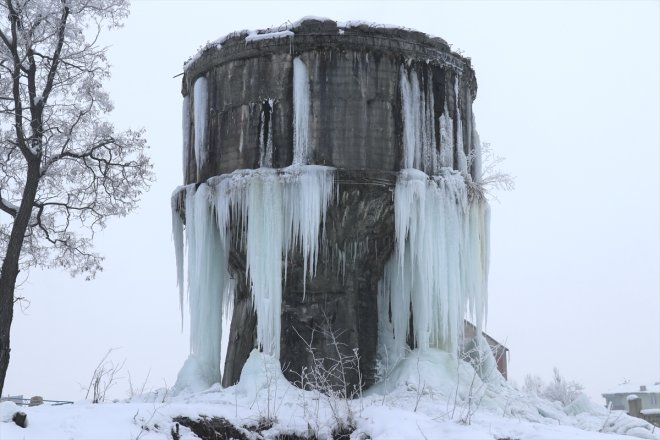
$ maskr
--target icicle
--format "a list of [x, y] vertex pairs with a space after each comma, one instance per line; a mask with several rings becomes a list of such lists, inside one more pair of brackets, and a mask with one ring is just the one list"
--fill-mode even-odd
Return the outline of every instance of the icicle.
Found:
[[188, 187], [186, 194], [186, 242], [188, 246], [188, 285], [191, 319], [191, 351], [200, 363], [205, 381], [210, 385], [220, 381], [222, 320], [223, 296], [229, 276], [227, 272], [228, 264], [228, 248], [221, 239], [213, 213], [211, 195], [209, 186], [203, 182], [195, 192], [194, 187]]
[[181, 317], [181, 323], [183, 327], [183, 317], [184, 309], [183, 305], [184, 295], [184, 250], [183, 227], [179, 205], [180, 188], [177, 188], [173, 194], [171, 200], [172, 232], [172, 236], [174, 244], [176, 261], [177, 284], [179, 291], [179, 302]]
[[430, 175], [439, 172], [440, 164], [438, 148], [436, 144], [434, 112], [433, 78], [431, 70], [427, 70], [426, 90], [423, 91], [424, 97], [422, 112], [422, 128], [423, 132], [422, 145], [422, 158], [423, 162], [420, 168]]
[[454, 146], [453, 125], [453, 121], [448, 112], [447, 104], [445, 101], [444, 110], [439, 119], [440, 125], [440, 141], [441, 145], [440, 160], [440, 167], [453, 168]]
[[272, 167], [272, 156], [273, 152], [272, 133], [272, 114], [274, 101], [271, 98], [262, 102], [262, 110], [260, 114], [260, 135], [259, 139], [260, 155], [260, 167]]
[[189, 96], [185, 96], [183, 100], [182, 107], [182, 123], [183, 157], [182, 156], [183, 164], [183, 179], [185, 183], [187, 177], [188, 163], [189, 159], [190, 137], [190, 100]]
[[471, 126], [472, 130], [472, 139], [473, 149], [471, 153], [473, 157], [472, 165], [473, 167], [473, 173], [472, 177], [474, 182], [480, 183], [482, 179], [482, 147], [478, 133], [476, 129], [476, 124], [474, 114], [472, 114], [472, 122]]
[[[192, 349], [206, 369], [212, 369], [219, 349], [221, 312], [229, 307], [231, 287], [228, 271], [228, 251], [231, 240], [231, 231], [239, 231], [238, 241], [245, 245], [247, 275], [257, 316], [257, 342], [264, 352], [278, 357], [280, 349], [281, 308], [283, 280], [282, 275], [287, 253], [296, 250], [302, 253], [305, 276], [314, 276], [318, 257], [320, 236], [334, 189], [332, 168], [313, 165], [305, 165], [279, 170], [264, 167], [256, 170], [243, 170], [210, 179], [195, 191], [193, 184], [186, 189], [186, 242], [188, 246], [188, 276], [191, 316], [191, 341]], [[233, 220], [239, 224], [230, 225]], [[180, 251], [175, 243], [178, 256]]]
[[193, 89], [194, 111], [193, 115], [194, 119], [194, 145], [197, 169], [198, 176], [206, 158], [206, 142], [207, 122], [208, 100], [208, 87], [206, 78], [202, 76], [195, 80]]
[[250, 114], [250, 110], [249, 106], [245, 105], [241, 105], [240, 110], [240, 119], [239, 123], [240, 131], [238, 146], [238, 151], [240, 154], [243, 150], [244, 146], [245, 133], [249, 126], [247, 121], [248, 121]]
[[456, 149], [458, 170], [466, 177], [468, 172], [467, 167], [467, 159], [464, 148], [463, 135], [463, 125], [461, 115], [460, 106], [461, 102], [460, 97], [459, 80], [457, 75], [454, 81], [454, 90], [455, 96], [457, 133], [456, 138]]
[[[303, 264], [304, 274], [313, 277], [316, 272], [316, 263], [318, 256], [318, 248], [319, 234], [325, 221], [326, 212], [333, 195], [333, 174], [328, 167], [310, 165], [301, 170], [293, 170], [293, 174], [288, 183], [288, 190], [285, 196], [285, 225], [284, 248], [292, 251], [296, 245], [300, 247], [303, 257]], [[307, 286], [305, 276], [303, 289]]]
[[303, 61], [299, 58], [293, 59], [293, 92], [294, 132], [293, 159], [292, 164], [297, 165], [305, 164], [309, 163], [310, 155], [312, 148], [309, 144], [309, 124], [310, 102], [310, 87], [307, 69]]
[[251, 179], [248, 189], [247, 241], [246, 264], [250, 279], [254, 305], [257, 316], [257, 338], [264, 352], [279, 358], [280, 326], [282, 287], [282, 263], [284, 226], [282, 186], [274, 172], [260, 174], [259, 178]]
[[431, 178], [417, 170], [402, 170], [397, 181], [394, 197], [395, 221], [395, 250], [385, 268], [385, 273], [379, 285], [379, 336], [380, 362], [386, 351], [392, 362], [404, 356], [412, 309], [413, 332], [417, 346], [422, 350], [433, 347], [452, 352], [457, 349], [464, 318], [467, 312], [480, 324], [485, 315], [487, 288], [488, 256], [488, 226], [487, 203], [481, 199], [469, 200], [463, 175], [445, 168], [440, 176]]
[[412, 68], [409, 73], [403, 65], [400, 71], [400, 85], [402, 100], [403, 134], [403, 169], [415, 168], [426, 172], [431, 175], [439, 171], [440, 159], [436, 146], [434, 114], [434, 99], [432, 87], [433, 80], [431, 71], [427, 71], [427, 76], [424, 84], [420, 84], [417, 72]]
[[402, 99], [403, 127], [403, 164], [402, 168], [412, 168], [419, 164], [420, 135], [419, 124], [419, 88], [416, 71], [412, 70], [410, 74], [413, 80], [410, 80], [405, 67], [401, 65], [400, 74], [400, 86]]

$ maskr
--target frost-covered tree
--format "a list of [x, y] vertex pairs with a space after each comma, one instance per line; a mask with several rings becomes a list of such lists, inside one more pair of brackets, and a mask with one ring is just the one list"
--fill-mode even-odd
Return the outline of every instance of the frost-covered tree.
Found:
[[152, 179], [151, 163], [145, 154], [146, 144], [142, 131], [118, 131], [104, 117], [113, 107], [101, 84], [110, 74], [105, 50], [97, 41], [101, 29], [118, 27], [128, 14], [128, 0], [0, 0], [0, 250], [2, 257], [0, 280], [0, 394], [3, 387], [10, 356], [10, 331], [18, 273], [33, 267], [58, 267], [92, 278], [101, 267], [102, 257], [92, 250], [92, 239], [95, 232], [104, 227], [108, 217], [125, 215], [134, 209]]
[[547, 384], [538, 376], [526, 375], [524, 382], [523, 391], [533, 394], [548, 400], [560, 402], [564, 406], [568, 405], [574, 401], [583, 394], [583, 386], [575, 381], [568, 380], [561, 376], [557, 367], [554, 367], [552, 380]]
[[561, 376], [556, 366], [553, 370], [553, 379], [548, 384], [543, 391], [543, 397], [551, 401], [556, 401], [561, 402], [564, 406], [568, 405], [577, 399], [583, 392], [583, 386], [576, 381], [568, 380]]

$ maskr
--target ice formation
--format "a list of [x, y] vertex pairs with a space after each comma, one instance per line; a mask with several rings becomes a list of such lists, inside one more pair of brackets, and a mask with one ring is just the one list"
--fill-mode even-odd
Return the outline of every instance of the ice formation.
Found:
[[217, 176], [198, 186], [190, 185], [174, 193], [175, 206], [173, 223], [179, 285], [182, 290], [184, 267], [183, 225], [178, 214], [182, 208], [177, 205], [183, 192], [185, 196], [185, 242], [187, 246], [188, 288], [191, 322], [191, 350], [205, 371], [214, 371], [216, 375], [209, 375], [209, 384], [219, 381], [220, 361], [221, 311], [228, 306], [233, 297], [229, 271], [228, 254], [232, 239], [230, 229], [239, 231], [238, 243], [246, 250], [246, 265], [253, 301], [257, 316], [257, 342], [264, 352], [279, 358], [281, 305], [283, 278], [287, 255], [295, 249], [302, 254], [306, 274], [313, 276], [316, 266], [319, 238], [326, 211], [333, 195], [333, 168], [308, 165], [277, 170], [268, 168], [237, 171], [227, 175]]
[[395, 250], [385, 269], [385, 273], [379, 287], [379, 345], [381, 361], [392, 365], [404, 356], [409, 332], [409, 325], [411, 318], [413, 335], [417, 347], [422, 350], [432, 347], [451, 352], [456, 351], [464, 317], [468, 314], [480, 327], [486, 311], [488, 259], [488, 205], [483, 198], [469, 195], [463, 175], [446, 168], [441, 170], [441, 175], [430, 177], [421, 171], [412, 169], [402, 170], [397, 182], [394, 195], [395, 219]]
[[458, 169], [462, 174], [467, 176], [468, 170], [467, 158], [464, 149], [463, 128], [460, 107], [460, 91], [458, 83], [458, 77], [455, 77], [454, 86], [454, 93], [456, 101], [456, 117], [457, 121], [456, 136], [456, 145], [455, 147]]
[[304, 164], [308, 163], [310, 150], [312, 149], [309, 143], [309, 124], [310, 102], [310, 90], [309, 79], [306, 66], [300, 58], [293, 59], [293, 99], [294, 121], [294, 144], [293, 149], [294, 151], [293, 164]]
[[183, 176], [185, 180], [186, 174], [188, 165], [188, 161], [190, 136], [190, 99], [187, 95], [183, 100], [182, 107], [182, 130], [183, 152], [182, 160], [183, 168]]
[[453, 121], [448, 113], [447, 103], [445, 101], [444, 110], [439, 120], [440, 128], [440, 141], [441, 145], [439, 162], [440, 162], [441, 167], [446, 167], [451, 168], [453, 165], [454, 143], [453, 134]]
[[400, 84], [402, 99], [404, 153], [402, 169], [414, 168], [419, 169], [429, 174], [434, 174], [438, 172], [440, 167], [440, 159], [434, 133], [434, 103], [431, 72], [422, 85], [420, 84], [417, 73], [414, 69], [408, 70], [402, 65], [400, 76]]
[[260, 114], [260, 122], [259, 120], [260, 128], [259, 138], [260, 158], [260, 167], [272, 167], [273, 144], [272, 135], [272, 115], [274, 104], [274, 99], [267, 99], [262, 104], [262, 110]]
[[193, 96], [194, 108], [193, 112], [194, 124], [194, 149], [197, 168], [198, 175], [202, 166], [206, 159], [206, 143], [207, 121], [208, 95], [208, 86], [206, 78], [202, 76], [195, 80], [193, 91]]
[[[231, 221], [240, 233], [239, 239], [246, 252], [246, 265], [257, 319], [257, 342], [264, 352], [279, 357], [280, 344], [282, 287], [288, 253], [297, 250], [302, 253], [305, 275], [314, 277], [319, 249], [319, 238], [333, 191], [333, 168], [309, 165], [278, 170], [266, 168], [239, 171], [210, 179], [196, 188], [192, 185], [185, 188], [185, 242], [187, 246], [188, 286], [191, 317], [191, 348], [211, 383], [219, 381], [220, 361], [221, 310], [232, 300], [232, 287], [228, 270]], [[418, 169], [401, 170], [394, 192], [395, 224], [395, 251], [386, 266], [378, 297], [379, 311], [381, 360], [386, 354], [392, 366], [405, 355], [411, 319], [413, 336], [419, 349], [437, 348], [455, 353], [465, 315], [481, 324], [486, 310], [488, 261], [488, 205], [483, 198], [469, 195], [464, 176], [445, 167], [440, 175], [430, 177]], [[183, 289], [183, 225], [179, 216], [175, 214], [173, 220], [179, 287]]]
[[[300, 58], [293, 58], [293, 157], [291, 166], [283, 169], [273, 169], [272, 116], [274, 101], [267, 98], [262, 101], [259, 119], [259, 169], [240, 170], [181, 188], [173, 197], [173, 234], [177, 258], [180, 301], [183, 306], [186, 268], [191, 330], [191, 370], [200, 371], [209, 385], [220, 380], [222, 311], [232, 305], [234, 284], [229, 263], [230, 247], [244, 252], [247, 279], [257, 317], [256, 342], [263, 352], [279, 358], [283, 288], [289, 255], [295, 251], [303, 257], [303, 295], [307, 278], [314, 278], [327, 209], [333, 197], [335, 169], [311, 164], [313, 147], [310, 143], [310, 81], [306, 65]], [[378, 292], [379, 360], [392, 366], [404, 357], [411, 338], [421, 353], [433, 348], [453, 352], [457, 350], [464, 319], [470, 316], [480, 331], [486, 310], [488, 259], [488, 204], [470, 182], [480, 174], [478, 137], [472, 120], [468, 121], [467, 137], [464, 141], [458, 75], [454, 81], [454, 93], [445, 100], [442, 114], [436, 117], [432, 72], [429, 68], [422, 75], [410, 66], [402, 66], [399, 75], [403, 129], [403, 151], [400, 171], [393, 192], [395, 238], [394, 251], [384, 269]], [[208, 97], [207, 79], [200, 77], [194, 82], [192, 107], [184, 100], [184, 120], [192, 112], [195, 156], [198, 174], [205, 161]], [[335, 250], [338, 277], [344, 275], [346, 262], [359, 251], [350, 247]], [[188, 147], [190, 126], [184, 123], [184, 148]], [[466, 145], [472, 150], [469, 162], [464, 149]]]
[[[454, 91], [457, 127], [454, 137], [454, 122], [449, 114], [446, 101], [438, 121], [440, 146], [436, 145], [433, 95], [431, 72], [420, 82], [417, 72], [412, 68], [402, 66], [400, 71], [403, 123], [403, 153], [402, 166], [394, 192], [395, 224], [395, 251], [385, 268], [385, 272], [379, 287], [379, 346], [381, 362], [392, 365], [405, 354], [408, 337], [412, 336], [417, 347], [422, 350], [432, 347], [454, 352], [457, 348], [464, 318], [469, 315], [480, 328], [485, 315], [487, 298], [489, 207], [481, 195], [469, 193], [466, 182], [472, 178], [468, 171], [468, 161], [464, 150], [463, 129], [460, 111], [458, 77], [454, 83]], [[458, 171], [452, 170], [455, 153]], [[468, 140], [478, 143], [478, 137], [473, 138]], [[409, 336], [411, 319], [413, 334]]]

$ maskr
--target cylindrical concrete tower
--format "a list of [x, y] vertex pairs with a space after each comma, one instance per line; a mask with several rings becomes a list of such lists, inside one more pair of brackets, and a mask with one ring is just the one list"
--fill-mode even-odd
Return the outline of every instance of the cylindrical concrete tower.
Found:
[[[251, 350], [258, 347], [279, 356], [285, 375], [294, 383], [303, 369], [318, 360], [359, 355], [359, 364], [337, 386], [370, 385], [386, 361], [383, 356], [395, 338], [399, 347], [451, 347], [466, 310], [479, 316], [485, 281], [487, 245], [483, 232], [470, 254], [472, 239], [438, 237], [430, 225], [436, 215], [445, 231], [452, 231], [447, 212], [457, 212], [456, 236], [483, 227], [483, 210], [471, 212], [471, 201], [476, 198], [480, 171], [478, 137], [473, 124], [472, 105], [478, 87], [469, 60], [451, 51], [444, 40], [406, 29], [307, 18], [286, 28], [234, 33], [208, 46], [186, 64], [182, 87], [184, 99], [184, 188], [174, 193], [175, 210], [190, 229], [192, 194], [208, 184], [210, 212], [215, 214], [211, 227], [220, 230], [219, 245], [226, 253], [225, 281], [215, 284], [203, 280], [190, 294], [193, 332], [192, 353], [206, 358], [206, 370], [219, 369], [218, 349], [208, 350], [220, 337], [218, 327], [205, 324], [221, 314], [221, 303], [229, 301], [233, 312], [223, 380], [225, 386], [235, 383]], [[260, 282], [263, 253], [272, 252], [271, 241], [282, 232], [284, 246], [273, 252], [277, 274], [267, 279], [277, 287]], [[215, 251], [199, 252], [200, 238], [193, 263], [188, 234], [189, 278], [208, 276], [189, 270]], [[321, 189], [321, 208], [307, 201], [310, 188], [330, 182], [329, 188]], [[420, 272], [437, 247], [442, 262], [429, 262], [441, 281]], [[292, 218], [307, 215], [320, 218], [318, 229], [310, 228], [313, 244], [301, 238], [311, 220]], [[250, 186], [236, 197], [237, 177], [260, 180], [260, 187]], [[416, 261], [413, 241], [421, 238], [432, 246]], [[278, 338], [275, 349], [260, 347], [266, 339]], [[315, 185], [299, 179], [308, 172], [316, 175]], [[477, 271], [478, 287], [471, 287], [470, 270]], [[219, 379], [219, 371], [208, 373], [211, 382]], [[436, 212], [439, 199], [447, 211]], [[410, 204], [403, 206], [404, 194], [409, 194]], [[277, 225], [282, 215], [283, 233]], [[213, 295], [226, 297], [214, 302]], [[265, 217], [257, 227], [257, 216]], [[280, 335], [264, 336], [272, 330]]]

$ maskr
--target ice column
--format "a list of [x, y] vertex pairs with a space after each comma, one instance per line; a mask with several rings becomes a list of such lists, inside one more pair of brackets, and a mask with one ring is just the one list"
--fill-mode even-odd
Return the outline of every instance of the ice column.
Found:
[[202, 76], [195, 80], [193, 89], [194, 111], [193, 115], [194, 119], [194, 147], [198, 176], [202, 167], [206, 160], [206, 145], [207, 122], [208, 100], [208, 87], [206, 78]]
[[297, 165], [309, 163], [311, 148], [309, 144], [309, 124], [310, 102], [310, 90], [309, 79], [306, 66], [300, 58], [293, 59], [293, 94], [294, 128], [293, 164]]
[[453, 168], [454, 148], [453, 121], [448, 112], [447, 104], [445, 101], [444, 110], [440, 118], [440, 141], [441, 145], [440, 160], [440, 167]]
[[180, 210], [178, 193], [179, 189], [177, 189], [173, 195], [171, 200], [172, 230], [172, 238], [174, 243], [177, 273], [177, 283], [179, 291], [179, 303], [181, 315], [181, 322], [183, 327], [184, 286], [184, 232], [183, 223]]
[[[311, 165], [302, 165], [281, 170], [262, 168], [255, 170], [243, 170], [210, 179], [195, 190], [194, 185], [186, 187], [185, 206], [186, 218], [185, 239], [188, 249], [188, 286], [191, 315], [191, 345], [193, 354], [202, 359], [206, 370], [219, 371], [221, 312], [230, 300], [228, 255], [230, 243], [230, 227], [239, 232], [238, 239], [246, 249], [246, 265], [250, 288], [257, 317], [257, 342], [264, 352], [279, 358], [283, 277], [287, 256], [290, 252], [299, 251], [303, 257], [305, 273], [313, 276], [319, 251], [318, 245], [327, 209], [333, 194], [333, 168]], [[179, 207], [174, 203], [173, 229], [179, 277], [183, 274], [183, 237], [181, 220], [178, 216]], [[239, 222], [231, 226], [231, 221]]]
[[469, 196], [463, 175], [444, 168], [440, 176], [430, 177], [418, 170], [402, 170], [397, 182], [394, 195], [395, 211], [395, 252], [387, 264], [380, 284], [379, 311], [381, 360], [386, 350], [390, 364], [404, 355], [412, 312], [413, 334], [417, 347], [423, 350], [433, 346], [451, 352], [456, 350], [464, 319], [468, 316], [475, 320], [480, 329], [484, 317], [487, 297], [488, 250], [488, 209], [486, 201], [477, 196]]
[[458, 83], [458, 76], [455, 76], [454, 89], [455, 98], [457, 131], [456, 142], [456, 149], [458, 170], [466, 177], [468, 173], [467, 164], [467, 159], [464, 148], [463, 129], [460, 107], [460, 91]]
[[183, 100], [182, 107], [182, 120], [183, 154], [182, 161], [183, 159], [183, 176], [184, 182], [186, 179], [186, 175], [188, 167], [189, 154], [190, 140], [190, 100], [189, 96], [185, 96]]
[[260, 114], [260, 132], [259, 136], [260, 158], [260, 167], [272, 167], [273, 144], [272, 137], [272, 114], [274, 101], [272, 99], [268, 99], [262, 103], [262, 110]]
[[417, 72], [413, 69], [408, 70], [402, 65], [400, 72], [400, 85], [402, 100], [403, 126], [403, 169], [415, 168], [431, 174], [438, 173], [440, 166], [440, 159], [436, 143], [434, 113], [434, 98], [432, 88], [433, 79], [430, 70], [424, 82], [420, 84]]
[[188, 258], [188, 289], [191, 321], [191, 351], [201, 366], [205, 381], [210, 385], [221, 380], [221, 349], [222, 313], [228, 280], [228, 249], [225, 231], [221, 231], [217, 226], [211, 202], [212, 188], [203, 182], [195, 192], [194, 187], [188, 187], [185, 195], [186, 239]]
[[282, 267], [284, 226], [283, 194], [286, 190], [274, 172], [260, 175], [250, 181], [247, 190], [247, 222], [246, 261], [257, 318], [257, 338], [265, 353], [279, 357], [280, 323], [282, 292]]

